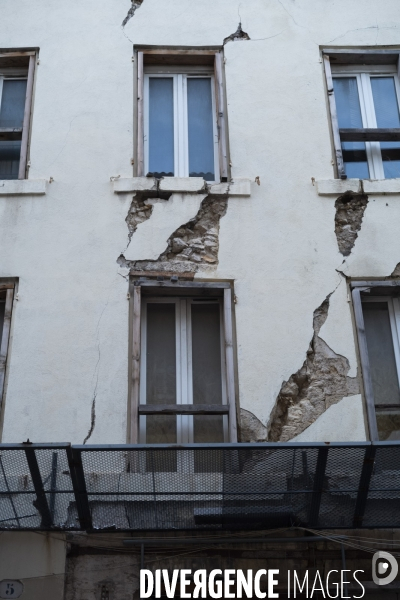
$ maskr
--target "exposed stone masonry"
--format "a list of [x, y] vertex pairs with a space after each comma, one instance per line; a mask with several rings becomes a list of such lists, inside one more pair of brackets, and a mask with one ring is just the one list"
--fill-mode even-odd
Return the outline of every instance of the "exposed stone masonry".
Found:
[[350, 255], [361, 227], [363, 216], [368, 203], [368, 196], [364, 194], [358, 194], [351, 192], [347, 192], [338, 198], [335, 203], [336, 212], [335, 219], [335, 229], [339, 250], [344, 257]]
[[200, 209], [195, 218], [178, 228], [169, 238], [167, 249], [159, 258], [159, 260], [172, 262], [181, 261], [190, 261], [196, 264], [211, 265], [217, 264], [218, 260], [218, 252], [219, 244], [218, 239], [220, 218], [225, 215], [227, 208], [227, 198], [223, 197], [215, 198], [208, 196], [202, 202]]
[[337, 403], [345, 397], [360, 394], [358, 379], [347, 376], [350, 366], [348, 360], [344, 357], [335, 353], [319, 336], [319, 332], [328, 315], [329, 301], [329, 295], [314, 312], [313, 321], [314, 334], [307, 352], [307, 356], [301, 368], [283, 383], [266, 428], [250, 411], [241, 410], [241, 442], [247, 442], [278, 441], [285, 442], [300, 434], [313, 423], [333, 404]]
[[[128, 261], [121, 255], [117, 261], [120, 265], [137, 271], [185, 273], [196, 272], [199, 268], [208, 269], [215, 267], [218, 263], [219, 237], [219, 224], [221, 217], [225, 215], [227, 208], [227, 196], [214, 196], [208, 195], [203, 201], [196, 216], [188, 222], [180, 226], [170, 237], [167, 242], [167, 248], [156, 261], [148, 260]], [[145, 204], [149, 194], [134, 197], [126, 220], [128, 227], [130, 240], [138, 225], [148, 219], [152, 212], [152, 205]]]
[[350, 368], [348, 359], [335, 353], [319, 336], [319, 332], [327, 317], [329, 308], [329, 295], [320, 306], [314, 311], [313, 320], [314, 334], [307, 352], [307, 356], [301, 368], [288, 379], [282, 386], [269, 420], [268, 426], [268, 440], [286, 442], [302, 432], [333, 404], [339, 402], [343, 397], [355, 395], [359, 393], [358, 379], [346, 376]]

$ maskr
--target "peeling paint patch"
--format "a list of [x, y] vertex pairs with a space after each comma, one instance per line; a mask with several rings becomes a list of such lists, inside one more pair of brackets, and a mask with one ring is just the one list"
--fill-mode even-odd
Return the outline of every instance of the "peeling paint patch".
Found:
[[350, 366], [348, 359], [335, 353], [319, 336], [320, 330], [328, 315], [330, 294], [314, 312], [313, 319], [313, 325], [314, 333], [304, 362], [301, 368], [283, 383], [270, 417], [268, 425], [268, 441], [287, 441], [298, 435], [314, 422], [332, 405], [337, 403], [345, 397], [359, 394], [359, 386], [357, 377], [348, 377]]
[[127, 15], [123, 21], [121, 26], [124, 27], [133, 16], [136, 10], [142, 5], [143, 1], [144, 0], [132, 0], [132, 4], [131, 7], [128, 12]]
[[335, 206], [336, 210], [335, 221], [335, 232], [337, 239], [339, 250], [343, 256], [349, 256], [353, 248], [361, 227], [363, 216], [368, 203], [368, 196], [362, 193], [360, 194], [348, 191], [344, 194], [336, 199]]
[[232, 34], [224, 39], [223, 43], [224, 45], [229, 42], [232, 41], [239, 41], [250, 40], [250, 36], [245, 32], [242, 30], [242, 26], [241, 22], [240, 22], [236, 31]]

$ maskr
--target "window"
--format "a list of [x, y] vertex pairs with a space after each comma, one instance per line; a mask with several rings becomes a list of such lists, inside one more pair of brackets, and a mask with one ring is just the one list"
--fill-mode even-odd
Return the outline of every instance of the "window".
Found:
[[0, 180], [11, 179], [25, 179], [26, 175], [29, 132], [35, 58], [34, 53], [9, 53], [0, 55]]
[[179, 51], [163, 54], [155, 54], [149, 50], [137, 53], [138, 73], [138, 126], [137, 167], [138, 175], [151, 174], [156, 177], [170, 176], [181, 177], [200, 177], [209, 182], [227, 180], [227, 152], [225, 106], [221, 52], [213, 50], [203, 53], [195, 51]]
[[[379, 179], [400, 178], [400, 115], [399, 111], [400, 87], [396, 64], [346, 64], [346, 54], [324, 56], [337, 161], [338, 173], [342, 178]], [[383, 54], [378, 56], [381, 63], [386, 60], [398, 60], [398, 55]], [[377, 61], [376, 55], [368, 55], [364, 53], [360, 59], [368, 62]], [[354, 60], [354, 54], [348, 60]]]
[[11, 315], [14, 291], [14, 284], [0, 283], [0, 413], [1, 411], [4, 387], [5, 374], [7, 359], [9, 340], [9, 336], [11, 321]]
[[364, 385], [369, 415], [371, 435], [372, 439], [387, 440], [400, 440], [400, 301], [397, 295], [390, 295], [388, 287], [378, 283], [369, 288], [363, 287], [353, 290], [353, 298], [355, 298], [356, 318], [359, 335], [360, 351], [364, 381]]
[[132, 287], [132, 351], [133, 357], [131, 403], [131, 442], [152, 443], [219, 443], [236, 440], [236, 410], [234, 376], [232, 333], [231, 288], [228, 283], [204, 282], [191, 282], [190, 286], [184, 283], [162, 282], [162, 286], [151, 280], [138, 280]]

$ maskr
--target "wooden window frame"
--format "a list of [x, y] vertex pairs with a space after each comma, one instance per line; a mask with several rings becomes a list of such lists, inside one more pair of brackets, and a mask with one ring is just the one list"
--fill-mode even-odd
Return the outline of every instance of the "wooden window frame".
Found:
[[3, 327], [0, 338], [0, 416], [1, 416], [3, 407], [5, 379], [6, 374], [7, 362], [9, 347], [12, 311], [14, 298], [15, 284], [13, 283], [4, 283], [0, 281], [0, 291], [6, 291], [5, 311]]
[[[351, 284], [353, 305], [359, 352], [361, 370], [368, 421], [369, 433], [371, 441], [379, 441], [376, 413], [371, 373], [365, 328], [362, 305], [363, 301], [361, 295], [362, 292], [372, 292], [370, 297], [363, 299], [367, 302], [372, 302], [380, 300], [382, 303], [388, 301], [393, 343], [394, 348], [397, 340], [397, 347], [395, 351], [396, 366], [400, 369], [400, 346], [399, 342], [400, 332], [400, 303], [396, 297], [397, 309], [397, 315], [394, 314], [393, 296], [393, 292], [396, 291], [396, 296], [400, 291], [400, 281], [385, 281], [366, 281], [354, 282]], [[378, 297], [373, 295], [373, 288], [384, 288], [386, 292]], [[400, 370], [398, 373], [400, 379]]]
[[[26, 76], [27, 82], [23, 122], [22, 128], [20, 132], [15, 130], [9, 131], [8, 128], [0, 128], [0, 133], [4, 135], [15, 135], [15, 133], [21, 133], [21, 146], [18, 179], [22, 180], [27, 178], [28, 167], [29, 145], [30, 132], [32, 109], [33, 89], [34, 85], [35, 69], [37, 62], [37, 53], [35, 52], [25, 51], [27, 52], [16, 52], [0, 53], [0, 58], [13, 58], [29, 56], [29, 63]], [[0, 104], [1, 102], [1, 86], [0, 88]]]
[[[198, 59], [199, 65], [203, 65], [205, 57], [213, 63], [209, 65], [213, 73], [214, 81], [213, 92], [215, 105], [217, 134], [218, 138], [218, 150], [215, 154], [216, 172], [216, 181], [229, 181], [230, 175], [230, 168], [228, 154], [228, 135], [226, 90], [223, 64], [224, 66], [223, 48], [205, 48], [201, 49], [179, 48], [172, 47], [162, 48], [147, 47], [135, 50], [136, 76], [135, 86], [137, 101], [136, 118], [136, 136], [134, 152], [134, 176], [146, 176], [145, 153], [145, 67], [146, 59], [156, 60], [160, 57], [160, 68], [166, 64], [179, 66], [178, 65], [190, 63], [193, 67]], [[176, 177], [181, 176], [175, 173]]]
[[[376, 156], [378, 143], [382, 141], [400, 141], [400, 128], [384, 129], [373, 126], [375, 115], [373, 106], [371, 102], [370, 94], [364, 94], [364, 101], [360, 99], [363, 122], [367, 126], [360, 129], [339, 129], [335, 97], [333, 86], [333, 71], [339, 70], [345, 72], [346, 76], [366, 74], [369, 78], [369, 72], [387, 73], [389, 67], [394, 76], [397, 96], [400, 108], [400, 95], [399, 74], [400, 68], [399, 51], [355, 49], [344, 50], [326, 49], [322, 53], [330, 116], [331, 131], [335, 158], [335, 178], [346, 179], [341, 142], [350, 141], [361, 141], [366, 142], [368, 163], [371, 179], [384, 179], [382, 160]], [[363, 82], [363, 89], [367, 86], [367, 82]]]
[[[232, 289], [230, 283], [224, 282], [181, 282], [145, 280], [135, 280], [130, 283], [130, 352], [131, 356], [129, 377], [130, 379], [128, 405], [128, 424], [127, 431], [128, 443], [135, 444], [139, 443], [139, 415], [154, 414], [192, 415], [197, 414], [208, 415], [217, 414], [228, 415], [228, 438], [230, 442], [237, 442], [237, 406], [236, 395], [233, 332]], [[142, 288], [147, 288], [147, 295], [160, 297], [166, 293], [170, 297], [190, 297], [200, 292], [212, 293], [212, 290], [218, 290], [221, 294], [224, 338], [223, 343], [225, 350], [225, 386], [226, 404], [219, 406], [180, 404], [146, 408], [146, 404], [140, 404], [141, 387], [140, 382], [142, 341], [141, 343], [142, 327], [142, 306], [143, 302], [142, 293]]]

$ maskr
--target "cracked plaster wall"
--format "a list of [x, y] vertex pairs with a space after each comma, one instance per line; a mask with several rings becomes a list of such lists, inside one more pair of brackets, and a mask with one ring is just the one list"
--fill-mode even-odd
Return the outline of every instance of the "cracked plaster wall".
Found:
[[[125, 221], [132, 204], [132, 195], [113, 194], [110, 176], [131, 177], [133, 127], [132, 44], [193, 46], [218, 45], [237, 28], [238, 20], [251, 39], [224, 45], [232, 177], [261, 178], [248, 199], [230, 197], [219, 221], [218, 263], [189, 262], [197, 277], [231, 279], [235, 281], [240, 407], [253, 414], [265, 428], [282, 385], [303, 364], [313, 332], [313, 312], [330, 293], [330, 312], [318, 335], [335, 352], [349, 361], [349, 377], [356, 374], [355, 349], [346, 287], [338, 270], [351, 277], [388, 277], [400, 261], [400, 196], [369, 196], [360, 231], [349, 256], [340, 254], [335, 233], [335, 199], [318, 197], [310, 177], [332, 179], [332, 154], [319, 46], [324, 45], [399, 45], [398, 0], [373, 1], [320, 0], [311, 4], [305, 0], [253, 0], [239, 7], [230, 0], [205, 0], [187, 7], [187, 0], [145, 0], [121, 30], [121, 25], [132, 5], [118, 0], [87, 0], [83, 3], [56, 3], [49, 12], [47, 0], [18, 1], [18, 24], [13, 4], [3, 6], [0, 33], [3, 48], [40, 47], [40, 65], [37, 69], [29, 178], [54, 178], [45, 197], [0, 197], [0, 236], [1, 276], [19, 276], [19, 299], [14, 312], [3, 436], [4, 442], [30, 440], [81, 442], [91, 429], [93, 400], [96, 396], [96, 422], [89, 441], [96, 443], [125, 442], [128, 357], [128, 321], [127, 282], [116, 261], [127, 244], [129, 230]], [[158, 248], [164, 265], [187, 268], [186, 263], [169, 256], [169, 237], [190, 219], [181, 215], [162, 235]], [[345, 415], [349, 406], [341, 399], [320, 417], [335, 409]], [[149, 220], [137, 225], [135, 236], [154, 219], [154, 210]], [[341, 434], [335, 424], [330, 435], [332, 441]], [[291, 140], [281, 134], [283, 125]]]

